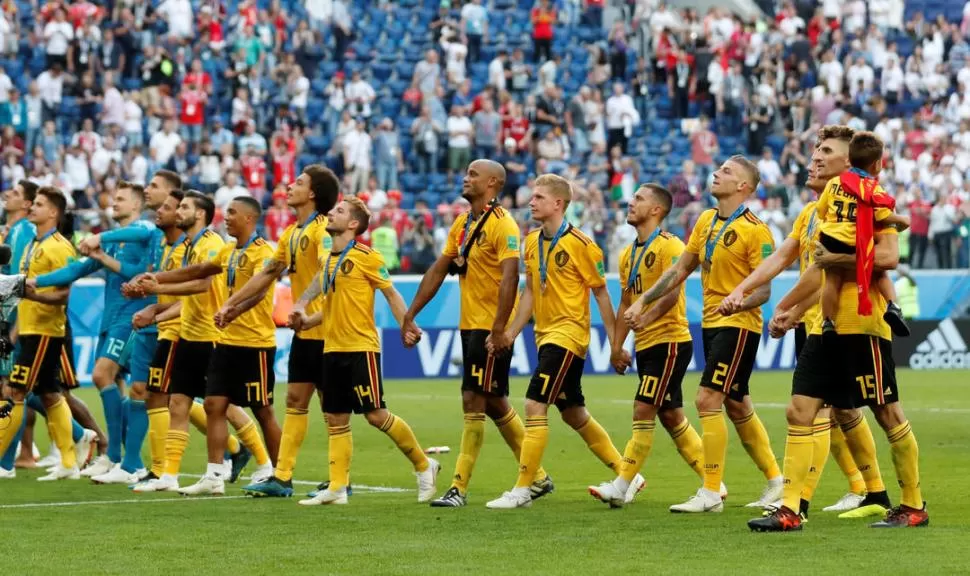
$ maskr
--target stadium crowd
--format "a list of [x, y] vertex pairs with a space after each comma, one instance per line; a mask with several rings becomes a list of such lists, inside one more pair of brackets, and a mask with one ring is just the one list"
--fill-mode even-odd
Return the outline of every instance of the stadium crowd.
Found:
[[503, 163], [509, 174], [503, 198], [507, 208], [523, 207], [536, 175], [552, 171], [580, 184], [568, 217], [602, 246], [612, 271], [635, 230], [622, 224], [624, 207], [640, 182], [659, 181], [673, 190], [676, 211], [667, 225], [683, 238], [712, 200], [704, 191], [715, 164], [738, 151], [757, 161], [762, 184], [750, 206], [770, 227], [779, 244], [810, 194], [803, 186], [815, 132], [824, 123], [874, 130], [887, 144], [882, 184], [913, 222], [899, 247], [915, 268], [969, 267], [970, 247], [970, 3], [885, 0], [758, 2], [768, 15], [747, 20], [716, 6], [703, 14], [652, 0], [467, 0], [346, 1], [342, 0], [176, 0], [74, 1], [4, 0], [0, 12], [0, 117], [3, 189], [24, 178], [70, 191], [79, 235], [110, 227], [112, 189], [122, 180], [143, 184], [156, 169], [167, 168], [187, 177], [192, 187], [212, 195], [220, 214], [237, 195], [252, 195], [268, 209], [261, 228], [273, 242], [295, 218], [285, 205], [285, 188], [308, 163], [323, 161], [343, 178], [344, 193], [359, 195], [377, 214], [365, 239], [383, 254], [392, 272], [424, 272], [441, 251], [451, 221], [467, 207], [460, 199], [461, 176], [470, 159], [487, 156]]

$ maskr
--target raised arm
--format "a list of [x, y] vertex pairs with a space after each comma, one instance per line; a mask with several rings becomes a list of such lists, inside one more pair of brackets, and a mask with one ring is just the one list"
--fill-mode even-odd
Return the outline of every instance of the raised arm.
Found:
[[91, 253], [90, 258], [99, 261], [103, 267], [121, 276], [127, 281], [140, 274], [146, 271], [148, 266], [148, 258], [143, 258], [139, 263], [121, 262], [101, 250]]

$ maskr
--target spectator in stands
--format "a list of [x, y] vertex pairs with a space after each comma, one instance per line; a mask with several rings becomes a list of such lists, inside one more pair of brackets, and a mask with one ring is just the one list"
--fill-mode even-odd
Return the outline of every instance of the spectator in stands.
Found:
[[525, 94], [532, 86], [533, 68], [525, 62], [524, 53], [521, 48], [516, 48], [513, 52], [511, 60], [508, 65], [508, 70], [507, 77], [509, 81], [510, 91], [517, 100], [521, 101]]
[[781, 197], [776, 195], [770, 195], [766, 200], [764, 209], [758, 213], [758, 217], [767, 225], [770, 230], [776, 246], [780, 246], [791, 229], [791, 226], [784, 211]]
[[333, 0], [333, 7], [330, 22], [331, 24], [330, 29], [334, 38], [334, 58], [342, 68], [345, 61], [347, 48], [348, 48], [353, 39], [353, 23], [347, 6], [345, 0]]
[[410, 130], [413, 137], [415, 155], [417, 162], [417, 172], [422, 174], [429, 173], [437, 173], [437, 158], [439, 138], [445, 131], [445, 127], [438, 123], [432, 118], [429, 106], [423, 106], [420, 115], [413, 123]]
[[781, 185], [782, 175], [781, 167], [775, 159], [771, 147], [765, 147], [757, 164], [760, 174], [762, 184], [767, 191]]
[[352, 74], [351, 82], [347, 86], [345, 94], [348, 108], [353, 116], [366, 119], [370, 118], [372, 112], [371, 107], [371, 103], [376, 99], [376, 94], [374, 90], [367, 81], [363, 80], [359, 71], [355, 70]]
[[225, 211], [231, 201], [235, 198], [241, 196], [252, 196], [249, 190], [239, 183], [239, 173], [235, 170], [228, 170], [225, 174], [225, 178], [224, 185], [216, 191], [213, 200], [216, 207], [221, 211]]
[[[123, 157], [123, 153], [117, 149], [114, 137], [110, 134], [103, 137], [103, 145], [97, 148], [90, 156], [89, 161], [93, 178], [97, 181], [102, 180], [109, 172], [113, 163], [115, 167], [121, 168]], [[185, 173], [188, 167], [186, 162], [179, 173]], [[184, 144], [180, 144], [182, 154], [184, 155]]]
[[260, 153], [253, 145], [244, 146], [241, 141], [240, 147], [242, 152], [239, 162], [243, 181], [253, 197], [262, 202], [267, 189], [267, 183], [266, 179], [268, 171], [267, 164], [264, 156], [265, 152]]
[[468, 50], [463, 38], [456, 37], [455, 35], [441, 37], [441, 44], [445, 57], [445, 72], [449, 86], [457, 86], [462, 84], [466, 79], [466, 61]]
[[472, 131], [474, 135], [476, 158], [493, 158], [498, 150], [502, 131], [502, 120], [500, 116], [494, 109], [494, 105], [491, 99], [487, 98], [482, 100], [482, 109], [474, 113], [472, 124]]
[[267, 210], [264, 223], [265, 233], [268, 239], [274, 242], [278, 242], [284, 230], [296, 221], [296, 217], [292, 210], [288, 207], [286, 202], [287, 196], [287, 190], [285, 185], [279, 185], [274, 190], [272, 196], [272, 206]]
[[438, 53], [434, 50], [429, 50], [426, 51], [424, 60], [418, 62], [415, 66], [412, 80], [416, 83], [423, 94], [433, 94], [440, 83], [441, 68], [438, 62]]
[[547, 83], [544, 86], [543, 94], [536, 100], [536, 136], [540, 139], [544, 138], [546, 133], [552, 131], [555, 127], [559, 127], [564, 123], [565, 109], [565, 104], [562, 99], [560, 92], [556, 85], [552, 83]]
[[387, 270], [392, 273], [397, 272], [400, 266], [399, 253], [399, 238], [397, 233], [394, 229], [390, 220], [383, 220], [376, 229], [372, 230], [370, 235], [371, 247], [379, 253], [383, 257]]
[[627, 151], [629, 138], [632, 134], [633, 127], [639, 125], [640, 118], [632, 99], [625, 91], [622, 83], [618, 82], [613, 85], [613, 93], [606, 103], [606, 120], [609, 137], [607, 145], [611, 150], [614, 146], [619, 146], [625, 155]]
[[488, 70], [488, 84], [494, 88], [499, 92], [506, 91], [508, 84], [508, 80], [511, 73], [510, 68], [509, 55], [507, 50], [503, 48], [498, 50], [494, 59], [489, 63]]
[[398, 188], [398, 171], [404, 169], [403, 156], [401, 150], [399, 134], [390, 118], [384, 118], [379, 125], [377, 134], [374, 140], [375, 163], [374, 161], [378, 189], [385, 190]]
[[449, 183], [453, 180], [455, 173], [463, 172], [470, 161], [472, 139], [474, 135], [472, 121], [467, 117], [464, 106], [452, 106], [452, 111], [447, 121], [448, 143], [448, 173]]
[[403, 235], [401, 245], [401, 255], [408, 258], [410, 266], [407, 272], [414, 274], [423, 274], [429, 270], [437, 256], [434, 247], [434, 240], [425, 218], [417, 215], [413, 221], [413, 225]]
[[768, 133], [769, 128], [773, 120], [773, 110], [769, 104], [762, 103], [761, 96], [757, 93], [753, 93], [750, 98], [750, 103], [745, 114], [745, 121], [748, 126], [748, 144], [747, 148], [748, 154], [754, 155], [760, 153], [764, 146]]
[[552, 58], [552, 45], [554, 34], [554, 26], [557, 20], [556, 8], [552, 7], [549, 0], [540, 0], [538, 4], [532, 9], [530, 17], [533, 28], [532, 34], [534, 47], [533, 61], [539, 63]]
[[516, 200], [516, 193], [519, 188], [524, 185], [530, 168], [530, 158], [526, 153], [518, 149], [518, 145], [514, 138], [508, 137], [504, 139], [503, 152], [494, 159], [506, 168], [506, 180], [503, 192], [503, 198], [510, 198], [513, 206], [517, 205]]
[[911, 199], [907, 207], [911, 221], [909, 242], [910, 248], [911, 262], [914, 268], [924, 268], [925, 258], [929, 242], [930, 216], [933, 204], [925, 200], [921, 189], [917, 186], [913, 186], [910, 190]]
[[483, 42], [488, 36], [488, 11], [482, 4], [482, 0], [471, 0], [462, 7], [460, 28], [465, 35], [468, 45], [468, 61], [474, 64], [480, 60], [481, 48]]
[[561, 131], [558, 127], [549, 132], [537, 143], [536, 150], [536, 155], [539, 160], [547, 162], [545, 171], [561, 175], [567, 170], [568, 166], [566, 161], [568, 156], [568, 151], [564, 143], [564, 139], [562, 136]]
[[929, 233], [937, 258], [937, 264], [939, 269], [947, 269], [952, 268], [952, 247], [956, 222], [956, 211], [953, 205], [948, 203], [944, 194], [940, 194], [930, 212], [929, 221]]
[[46, 67], [50, 68], [57, 64], [64, 68], [68, 67], [68, 51], [74, 38], [74, 27], [66, 19], [66, 12], [61, 7], [55, 11], [53, 20], [47, 23], [43, 29], [43, 38], [46, 44]]
[[244, 134], [238, 141], [239, 150], [252, 149], [254, 154], [265, 155], [268, 150], [268, 146], [265, 137], [260, 133], [256, 131], [256, 122], [251, 119], [246, 122], [244, 130]]
[[362, 118], [356, 118], [354, 129], [343, 138], [344, 170], [349, 179], [348, 183], [351, 193], [355, 193], [362, 189], [366, 186], [372, 167], [373, 144], [372, 139], [366, 128], [366, 121]]

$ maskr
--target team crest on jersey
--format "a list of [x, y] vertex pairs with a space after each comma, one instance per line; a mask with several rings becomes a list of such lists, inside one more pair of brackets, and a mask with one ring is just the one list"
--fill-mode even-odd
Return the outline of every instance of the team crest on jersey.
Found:
[[238, 264], [239, 268], [245, 267], [248, 263], [248, 258], [246, 254], [242, 254], [239, 259]]
[[341, 270], [345, 275], [350, 273], [354, 267], [354, 263], [349, 260], [345, 260], [341, 265]]
[[555, 255], [555, 261], [557, 265], [561, 268], [567, 265], [569, 261], [569, 255], [565, 251], [561, 250]]
[[310, 241], [308, 237], [307, 236], [303, 236], [300, 240], [299, 246], [301, 251], [306, 251]]
[[655, 262], [656, 258], [656, 254], [653, 252], [651, 252], [646, 255], [644, 263], [648, 269], [652, 267]]
[[43, 249], [39, 246], [34, 250], [32, 258], [31, 262], [32, 261], [38, 261], [42, 258], [43, 254]]
[[724, 246], [728, 247], [732, 245], [738, 240], [738, 234], [734, 230], [730, 230], [725, 233], [724, 238]]

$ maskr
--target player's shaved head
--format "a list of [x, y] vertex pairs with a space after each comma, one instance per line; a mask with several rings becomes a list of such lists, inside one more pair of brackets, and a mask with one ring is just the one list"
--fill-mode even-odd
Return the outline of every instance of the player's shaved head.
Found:
[[504, 166], [498, 162], [487, 159], [481, 159], [473, 162], [486, 178], [495, 178], [497, 181], [498, 189], [504, 186], [507, 176]]
[[488, 201], [497, 196], [505, 186], [506, 178], [506, 170], [500, 163], [486, 159], [478, 159], [469, 164], [463, 181], [462, 196], [471, 203], [483, 197]]
[[258, 218], [261, 214], [262, 211], [259, 202], [255, 199], [249, 196], [238, 196], [232, 200], [241, 208], [246, 211], [251, 215]]

